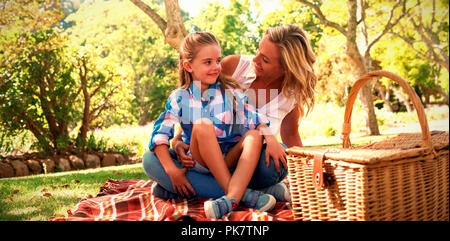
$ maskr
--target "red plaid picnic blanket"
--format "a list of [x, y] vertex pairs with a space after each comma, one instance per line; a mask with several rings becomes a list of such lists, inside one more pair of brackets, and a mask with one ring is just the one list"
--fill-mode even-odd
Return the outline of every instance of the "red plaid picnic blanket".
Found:
[[[53, 217], [49, 220], [58, 221], [127, 221], [131, 220], [140, 221], [144, 220], [157, 221], [171, 221], [182, 220], [183, 217], [188, 216], [198, 221], [213, 221], [218, 219], [210, 219], [206, 218], [203, 208], [203, 203], [211, 199], [207, 198], [179, 199], [172, 199], [166, 200], [155, 197], [152, 193], [152, 185], [156, 185], [155, 181], [149, 180], [126, 179], [120, 180], [109, 179], [104, 183], [100, 189], [100, 193], [95, 197], [82, 199], [73, 210], [68, 210], [68, 217]], [[290, 203], [286, 202], [277, 202], [276, 206], [269, 212], [264, 212], [259, 210], [247, 208], [241, 205], [234, 211], [226, 215], [220, 220], [229, 221], [293, 221], [293, 215]]]

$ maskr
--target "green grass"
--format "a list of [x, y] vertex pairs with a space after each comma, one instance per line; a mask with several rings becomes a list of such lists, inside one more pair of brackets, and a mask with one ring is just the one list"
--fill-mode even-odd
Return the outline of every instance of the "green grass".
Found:
[[[85, 170], [46, 174], [23, 177], [0, 179], [0, 220], [17, 221], [46, 221], [52, 216], [67, 216], [67, 210], [75, 208], [76, 204], [83, 198], [91, 196], [96, 196], [99, 192], [101, 185], [105, 183], [108, 178], [115, 179], [148, 179], [144, 173], [142, 167], [142, 163], [129, 165], [115, 166]], [[44, 193], [50, 193], [51, 196], [45, 196]], [[14, 194], [14, 190], [19, 190]]]

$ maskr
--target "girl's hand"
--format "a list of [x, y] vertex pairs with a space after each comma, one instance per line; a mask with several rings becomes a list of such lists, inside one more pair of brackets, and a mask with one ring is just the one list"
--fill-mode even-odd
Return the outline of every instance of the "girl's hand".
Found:
[[287, 163], [286, 159], [287, 155], [285, 148], [279, 143], [273, 135], [269, 135], [271, 136], [265, 136], [266, 142], [266, 150], [265, 155], [267, 168], [270, 164], [270, 158], [271, 156], [274, 161], [275, 167], [277, 172], [281, 171], [280, 170], [280, 165], [279, 163], [280, 161], [287, 170]]
[[190, 168], [194, 167], [195, 163], [192, 159], [192, 157], [186, 154], [189, 149], [190, 146], [182, 141], [183, 140], [179, 140], [175, 141], [175, 139], [173, 143], [172, 143], [174, 151], [177, 155], [178, 159], [181, 163], [183, 167]]
[[191, 196], [188, 190], [189, 190], [193, 193], [192, 194], [196, 195], [196, 194], [193, 188], [187, 179], [185, 175], [185, 174], [187, 170], [186, 168], [178, 169], [180, 168], [174, 168], [167, 172], [172, 182], [173, 186], [173, 188], [175, 191], [183, 196], [186, 196], [190, 198]]

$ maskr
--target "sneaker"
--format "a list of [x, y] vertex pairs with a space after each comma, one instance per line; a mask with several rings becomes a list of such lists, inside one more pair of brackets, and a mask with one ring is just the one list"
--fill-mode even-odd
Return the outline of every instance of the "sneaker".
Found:
[[291, 200], [291, 196], [290, 192], [285, 183], [282, 182], [278, 183], [269, 187], [262, 189], [257, 190], [260, 191], [264, 193], [269, 194], [275, 197], [276, 200], [280, 202], [290, 202]]
[[234, 210], [237, 206], [235, 199], [231, 199], [226, 196], [221, 196], [223, 197], [214, 200], [210, 200], [205, 202], [204, 204], [204, 208], [205, 212], [207, 218], [213, 219], [219, 219], [223, 217], [226, 214]]
[[251, 208], [258, 209], [262, 211], [268, 211], [272, 209], [275, 205], [276, 204], [276, 200], [272, 195], [263, 193], [259, 191], [253, 190], [247, 188], [241, 200], [244, 204], [246, 207]]
[[175, 199], [182, 198], [182, 196], [181, 195], [177, 193], [173, 193], [169, 191], [164, 188], [159, 184], [155, 182], [156, 185], [153, 185], [152, 192], [153, 195], [159, 198], [164, 199]]

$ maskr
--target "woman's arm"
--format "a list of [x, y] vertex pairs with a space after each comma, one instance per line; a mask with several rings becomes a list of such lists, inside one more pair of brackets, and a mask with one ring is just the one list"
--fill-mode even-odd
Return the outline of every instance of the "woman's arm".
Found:
[[284, 147], [280, 144], [276, 138], [272, 133], [269, 127], [265, 124], [260, 124], [257, 128], [264, 137], [266, 142], [266, 150], [265, 155], [266, 165], [269, 166], [270, 164], [270, 156], [274, 160], [274, 164], [277, 172], [281, 172], [280, 171], [279, 165], [280, 166], [279, 162], [281, 162], [283, 166], [287, 169], [287, 164], [286, 157], [287, 155]]
[[280, 131], [280, 135], [283, 142], [288, 148], [294, 146], [298, 146], [302, 147], [303, 146], [299, 133], [298, 129], [299, 127], [299, 120], [300, 114], [296, 105], [293, 110], [289, 113], [286, 115], [281, 124]]

